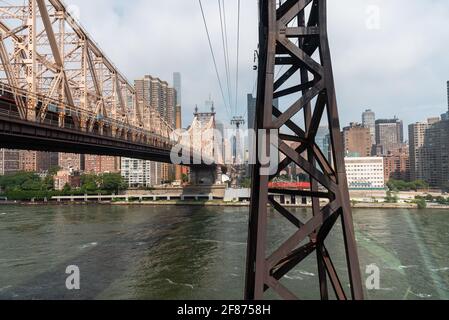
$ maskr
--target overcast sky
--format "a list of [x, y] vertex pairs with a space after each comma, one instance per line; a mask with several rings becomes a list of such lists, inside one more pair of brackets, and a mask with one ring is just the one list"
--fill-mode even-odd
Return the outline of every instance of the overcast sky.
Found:
[[[329, 32], [339, 106], [343, 124], [353, 121], [361, 121], [361, 113], [367, 108], [373, 109], [379, 118], [398, 116], [407, 124], [441, 114], [447, 110], [446, 83], [449, 78], [449, 4], [447, 0], [329, 0]], [[185, 122], [190, 122], [196, 103], [203, 110], [205, 100], [212, 95], [221, 118], [229, 117], [223, 104], [208, 45], [198, 1], [191, 0], [66, 0], [72, 9], [79, 12], [80, 21], [108, 56], [130, 80], [150, 74], [172, 82], [172, 73], [177, 70], [183, 74], [183, 108]], [[247, 93], [251, 93], [254, 87], [253, 54], [257, 46], [257, 0], [242, 0], [241, 45], [239, 104], [239, 114], [245, 114]], [[226, 89], [218, 6], [217, 0], [203, 0], [204, 5], [222, 81]], [[227, 11], [232, 92], [235, 91], [236, 49], [237, 0], [225, 0]]]

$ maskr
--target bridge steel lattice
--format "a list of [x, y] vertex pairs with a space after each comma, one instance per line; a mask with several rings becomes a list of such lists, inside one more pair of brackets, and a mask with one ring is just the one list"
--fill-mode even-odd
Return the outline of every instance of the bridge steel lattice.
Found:
[[[170, 161], [167, 152], [171, 146], [170, 135], [173, 130], [164, 120], [155, 108], [151, 108], [147, 101], [137, 101], [135, 89], [108, 58], [60, 0], [1, 0], [0, 6], [0, 132], [2, 139], [2, 147], [19, 147], [49, 151], [98, 152], [93, 154], [130, 155], [130, 144], [138, 145], [137, 151], [146, 147], [157, 148], [166, 162]], [[41, 145], [44, 138], [54, 144]], [[118, 141], [120, 145], [114, 147], [113, 141]], [[139, 157], [150, 158], [142, 153]]]
[[[297, 299], [298, 295], [288, 288], [282, 281], [283, 277], [315, 252], [322, 300], [330, 299], [329, 282], [338, 300], [349, 299], [326, 246], [326, 241], [337, 222], [341, 218], [352, 299], [364, 299], [344, 162], [343, 149], [327, 33], [326, 0], [289, 0], [281, 2], [274, 0], [260, 0], [260, 46], [257, 112], [257, 126], [259, 130], [277, 130], [279, 134], [278, 148], [280, 155], [278, 172], [271, 176], [261, 174], [262, 164], [254, 165], [249, 232], [246, 289], [246, 299], [262, 299], [266, 291], [271, 289], [284, 299]], [[311, 190], [269, 189], [269, 183], [291, 164], [298, 166], [311, 177]], [[269, 254], [268, 223], [269, 205], [298, 230], [280, 246]], [[313, 198], [313, 216], [305, 223], [276, 200], [275, 195], [292, 195]], [[329, 127], [331, 156], [329, 160], [316, 143], [317, 132], [321, 122], [326, 120]], [[280, 99], [280, 108], [273, 107], [273, 99]], [[266, 147], [269, 152], [272, 147], [268, 140]]]

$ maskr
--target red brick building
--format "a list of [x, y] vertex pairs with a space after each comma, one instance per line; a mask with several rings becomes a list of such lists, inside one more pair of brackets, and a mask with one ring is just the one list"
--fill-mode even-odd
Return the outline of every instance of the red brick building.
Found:
[[73, 189], [80, 188], [81, 186], [81, 177], [79, 173], [80, 172], [75, 172], [67, 170], [60, 170], [54, 178], [54, 184], [55, 190], [62, 191], [66, 185], [70, 186]]
[[105, 173], [116, 173], [120, 172], [120, 158], [108, 156], [85, 155], [85, 172], [98, 174]]
[[42, 172], [47, 171], [53, 167], [58, 166], [58, 154], [56, 153], [41, 152], [31, 151], [19, 151], [19, 161], [20, 171], [31, 172], [35, 172], [39, 173]]
[[356, 123], [351, 123], [349, 127], [344, 127], [342, 135], [344, 143], [345, 153], [346, 156], [367, 157], [371, 157], [372, 147], [372, 138], [370, 129]]
[[401, 148], [391, 151], [384, 157], [384, 161], [385, 181], [387, 182], [392, 179], [396, 180], [409, 181], [411, 180], [411, 176], [410, 157], [408, 147], [404, 147], [406, 148]]

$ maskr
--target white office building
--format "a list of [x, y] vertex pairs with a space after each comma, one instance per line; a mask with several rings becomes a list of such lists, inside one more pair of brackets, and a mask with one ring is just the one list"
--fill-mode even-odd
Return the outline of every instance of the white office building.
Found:
[[350, 189], [385, 189], [384, 164], [384, 159], [381, 157], [346, 157], [345, 160], [348, 182]]

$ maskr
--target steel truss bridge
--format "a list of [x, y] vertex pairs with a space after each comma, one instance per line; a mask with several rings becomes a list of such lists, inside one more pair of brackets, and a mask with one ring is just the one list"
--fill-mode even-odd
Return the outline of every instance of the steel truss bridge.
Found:
[[170, 136], [173, 130], [147, 101], [137, 101], [135, 89], [108, 58], [85, 30], [68, 11], [66, 6], [59, 0], [12, 0], [0, 2], [0, 139], [2, 147], [49, 151], [88, 153], [102, 155], [127, 156], [164, 162], [169, 162], [169, 152], [172, 143]]
[[[278, 130], [280, 141], [276, 150], [280, 156], [280, 168], [273, 176], [261, 175], [262, 163], [254, 165], [249, 232], [245, 298], [250, 299], [262, 299], [266, 291], [271, 289], [284, 299], [295, 299], [299, 296], [283, 285], [282, 278], [313, 253], [316, 258], [321, 298], [325, 300], [330, 298], [329, 286], [337, 299], [364, 299], [344, 163], [342, 141], [327, 33], [326, 0], [259, 0], [260, 26], [259, 67], [256, 128], [260, 130]], [[168, 162], [172, 142], [169, 137], [173, 129], [146, 103], [137, 101], [135, 89], [117, 69], [68, 11], [60, 0], [0, 0], [0, 147], [121, 156]], [[326, 245], [327, 237], [341, 218], [351, 294], [346, 293]], [[268, 256], [268, 226], [269, 205], [298, 230]], [[292, 163], [310, 175], [311, 190], [270, 189], [270, 182]], [[274, 198], [275, 194], [304, 196], [313, 199], [313, 217], [303, 222]], [[316, 144], [317, 128], [326, 117], [331, 138], [332, 159], [327, 159]], [[282, 101], [279, 107], [273, 107], [273, 100], [288, 97], [292, 104]], [[303, 114], [304, 122], [296, 120], [299, 113]], [[321, 199], [329, 200], [327, 205], [321, 206]], [[274, 148], [267, 143], [267, 151]]]

